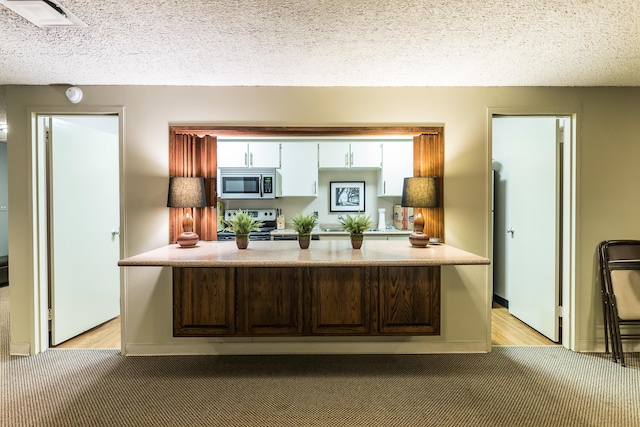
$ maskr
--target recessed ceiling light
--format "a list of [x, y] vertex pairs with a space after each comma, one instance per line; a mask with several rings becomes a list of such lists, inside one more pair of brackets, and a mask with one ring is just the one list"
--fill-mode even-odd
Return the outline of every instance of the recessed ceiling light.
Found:
[[63, 26], [67, 27], [71, 26], [82, 27], [88, 26], [57, 2], [49, 0], [0, 0], [2, 4], [39, 27], [56, 27]]

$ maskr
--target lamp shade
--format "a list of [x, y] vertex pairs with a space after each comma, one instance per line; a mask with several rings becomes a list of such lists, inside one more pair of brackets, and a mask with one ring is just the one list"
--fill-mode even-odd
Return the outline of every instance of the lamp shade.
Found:
[[402, 195], [401, 206], [405, 207], [424, 208], [431, 208], [440, 206], [439, 205], [438, 177], [414, 177], [404, 178], [403, 192]]
[[200, 177], [170, 177], [167, 206], [168, 207], [179, 208], [206, 207], [206, 198], [204, 178]]

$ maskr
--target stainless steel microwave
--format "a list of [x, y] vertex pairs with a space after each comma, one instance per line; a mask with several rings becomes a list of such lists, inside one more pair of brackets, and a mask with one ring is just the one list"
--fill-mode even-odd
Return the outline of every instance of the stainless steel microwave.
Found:
[[218, 189], [218, 196], [222, 199], [275, 199], [275, 186], [276, 172], [274, 168], [219, 168], [217, 185]]

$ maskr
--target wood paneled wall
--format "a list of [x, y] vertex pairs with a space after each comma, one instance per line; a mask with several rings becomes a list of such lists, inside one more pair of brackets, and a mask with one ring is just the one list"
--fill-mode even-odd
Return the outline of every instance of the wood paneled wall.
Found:
[[444, 165], [444, 138], [442, 131], [437, 134], [424, 134], [414, 137], [414, 176], [418, 177], [427, 176], [434, 176], [438, 177], [439, 208], [422, 208], [421, 210], [425, 221], [424, 232], [428, 237], [438, 237], [444, 244], [444, 193], [443, 189]]
[[[224, 135], [260, 136], [365, 136], [406, 135], [414, 137], [414, 176], [439, 176], [439, 189], [440, 207], [421, 210], [425, 219], [424, 232], [430, 237], [438, 237], [444, 243], [444, 189], [443, 185], [444, 167], [444, 127], [438, 127], [302, 127], [262, 127], [170, 126], [170, 176], [204, 176], [207, 189], [207, 201], [212, 207], [194, 209], [195, 229], [201, 240], [216, 240], [216, 178], [217, 174], [216, 151], [216, 136]], [[173, 244], [177, 236], [182, 230], [182, 211], [178, 209], [171, 209], [170, 220], [170, 240]]]
[[[169, 176], [174, 177], [204, 177], [207, 201], [207, 208], [193, 208], [194, 230], [204, 241], [216, 240], [217, 228], [216, 203], [217, 199], [216, 190], [217, 164], [216, 156], [217, 150], [216, 138], [208, 135], [201, 137], [191, 134], [185, 134], [177, 133], [171, 128], [169, 144]], [[182, 222], [184, 215], [183, 209], [177, 208], [170, 208], [170, 243], [175, 243], [178, 235], [182, 232]]]

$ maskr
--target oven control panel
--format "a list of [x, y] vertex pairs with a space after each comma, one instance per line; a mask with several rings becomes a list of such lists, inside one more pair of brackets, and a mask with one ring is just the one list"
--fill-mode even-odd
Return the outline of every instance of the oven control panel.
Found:
[[[264, 222], [276, 221], [276, 209], [241, 209], [253, 216], [256, 220]], [[237, 214], [237, 210], [225, 210], [225, 220], [229, 220], [233, 218]]]

